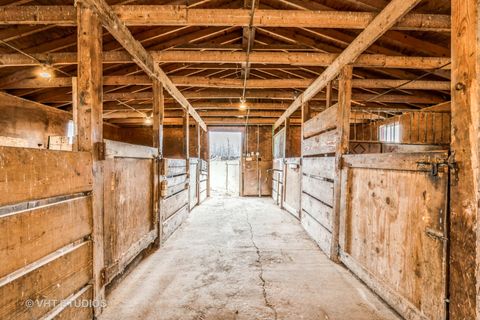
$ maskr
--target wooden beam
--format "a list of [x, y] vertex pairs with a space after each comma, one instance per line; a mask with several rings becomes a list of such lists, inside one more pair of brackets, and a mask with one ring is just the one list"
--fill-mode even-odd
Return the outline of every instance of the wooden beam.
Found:
[[78, 151], [87, 151], [92, 153], [93, 161], [93, 178], [92, 201], [93, 229], [93, 277], [94, 299], [100, 303], [94, 309], [96, 317], [102, 312], [102, 303], [105, 299], [105, 290], [103, 282], [102, 272], [105, 266], [104, 257], [103, 221], [104, 201], [104, 178], [103, 174], [104, 166], [97, 146], [103, 143], [103, 126], [102, 115], [103, 111], [102, 98], [102, 26], [94, 10], [78, 2], [77, 7], [78, 26], [77, 30], [78, 44], [78, 63], [77, 94], [73, 95], [77, 98], [76, 104], [76, 119], [74, 119], [78, 134], [76, 138]]
[[352, 78], [353, 68], [350, 66], [346, 66], [342, 68], [339, 77], [338, 99], [336, 120], [338, 133], [337, 136], [335, 156], [335, 171], [333, 208], [332, 227], [332, 241], [330, 251], [330, 256], [333, 261], [339, 262], [339, 242], [341, 214], [341, 195], [342, 173], [342, 163], [343, 155], [348, 153], [350, 136], [350, 118], [351, 108], [352, 86]]
[[152, 79], [156, 79], [162, 83], [165, 89], [169, 92], [171, 96], [175, 98], [196, 121], [206, 130], [206, 126], [201, 118], [187, 100], [171, 81], [159, 66], [154, 62], [153, 58], [138, 41], [137, 42], [126, 26], [112, 10], [104, 0], [82, 0], [87, 4], [94, 8], [104, 26], [110, 33], [124, 48], [131, 56], [134, 62], [144, 70]]
[[[111, 12], [119, 17], [125, 26], [228, 26], [245, 27], [249, 25], [250, 17], [250, 9], [197, 9], [184, 6], [138, 5], [114, 5]], [[263, 10], [256, 10], [253, 22], [253, 27], [291, 27], [349, 29], [364, 29], [373, 21], [376, 16], [375, 12], [321, 11], [281, 10]], [[7, 25], [15, 25], [26, 24], [30, 25], [51, 24], [66, 26], [72, 26], [76, 24], [74, 7], [70, 6], [2, 6], [0, 10], [0, 24]], [[396, 19], [396, 23], [392, 25], [392, 30], [405, 30], [449, 32], [450, 28], [450, 16], [446, 15], [424, 14], [410, 14], [401, 19]]]
[[[240, 117], [247, 116], [247, 112], [238, 110], [210, 110], [208, 111], [199, 111], [200, 116], [206, 121], [208, 117]], [[115, 119], [136, 118], [140, 118], [145, 119], [147, 115], [131, 110], [133, 111], [108, 112], [104, 114], [104, 119]], [[282, 111], [249, 111], [248, 116], [255, 117], [277, 118], [282, 115]], [[170, 118], [177, 117], [183, 117], [183, 110], [168, 110], [164, 113], [166, 117]], [[154, 121], [154, 128], [155, 126], [155, 112], [153, 113]]]
[[[213, 117], [211, 118], [206, 118], [205, 123], [210, 126], [211, 125], [227, 126], [232, 125], [236, 125], [245, 126], [245, 118], [219, 117]], [[114, 119], [110, 120], [110, 123], [125, 125], [140, 126], [144, 126], [145, 124], [144, 120], [140, 118], [132, 118], [128, 119]], [[271, 126], [277, 118], [249, 118], [248, 125], [267, 125]], [[173, 125], [178, 126], [183, 126], [184, 122], [184, 118], [164, 118], [164, 125], [167, 126]], [[291, 118], [289, 123], [296, 125], [301, 125], [301, 118]]]
[[[352, 84], [353, 88], [378, 89], [387, 89], [401, 87], [402, 90], [427, 90], [450, 91], [450, 81], [439, 81], [419, 80], [410, 82], [409, 80], [375, 79], [353, 79]], [[243, 80], [230, 78], [212, 78], [196, 76], [171, 76], [170, 78], [177, 87], [225, 88], [243, 88]], [[299, 79], [251, 79], [247, 80], [247, 88], [252, 89], [307, 88], [315, 79]], [[59, 77], [50, 79], [38, 78], [21, 80], [2, 87], [4, 89], [22, 89], [71, 87], [71, 79], [66, 77]], [[103, 85], [108, 86], [143, 85], [147, 86], [151, 85], [152, 81], [148, 76], [103, 76]], [[337, 82], [333, 83], [338, 86]]]
[[[352, 62], [354, 67], [379, 68], [395, 68], [427, 70], [441, 68], [446, 70], [450, 69], [450, 58], [446, 57], [391, 56], [379, 54], [362, 54]], [[335, 53], [285, 52], [253, 51], [250, 55], [249, 60], [251, 64], [268, 64], [302, 66], [321, 66], [326, 67], [333, 63], [340, 55]], [[167, 51], [149, 51], [155, 61], [165, 63], [211, 63], [215, 64], [222, 63], [240, 63], [246, 61], [246, 55], [244, 52], [210, 51], [190, 51], [171, 50]], [[76, 64], [76, 53], [57, 53], [37, 54], [30, 54], [36, 59], [33, 59], [21, 54], [0, 54], [0, 66], [38, 66], [38, 61], [45, 61], [56, 66]], [[105, 64], [128, 64], [134, 62], [129, 54], [123, 51], [106, 51], [103, 56]]]
[[[391, 94], [380, 96], [373, 94], [360, 94], [354, 93], [352, 99], [359, 102], [365, 101], [383, 103], [422, 104], [438, 104], [446, 101], [445, 99], [435, 96], [405, 95]], [[211, 99], [215, 100], [232, 99], [238, 100], [241, 95], [241, 91], [228, 89], [222, 90], [208, 89], [200, 91], [188, 91], [184, 92], [184, 96], [189, 99]], [[247, 96], [251, 99], [262, 99], [279, 100], [278, 105], [294, 100], [294, 91], [258, 90], [247, 90]], [[104, 94], [104, 101], [130, 100], [147, 101], [151, 101], [153, 96], [151, 92], [113, 92]], [[39, 100], [43, 103], [71, 103], [71, 97], [68, 95], [59, 95], [57, 96], [46, 96]], [[326, 95], [321, 93], [310, 99], [316, 101], [326, 101]], [[175, 100], [172, 98], [167, 97], [164, 99], [170, 103]], [[333, 97], [334, 102], [337, 98]]]
[[[153, 125], [152, 132], [153, 143], [152, 146], [158, 150], [158, 155], [160, 159], [163, 157], [163, 130], [164, 108], [163, 85], [158, 79], [153, 79], [152, 91], [153, 95], [152, 118]], [[154, 159], [153, 172], [154, 173], [153, 182], [154, 198], [152, 202], [153, 206], [154, 219], [153, 220], [154, 228], [157, 232], [156, 238], [154, 244], [158, 249], [161, 245], [161, 240], [163, 237], [163, 224], [160, 205], [160, 201], [159, 201], [161, 192], [160, 188], [161, 182], [161, 173], [159, 169], [159, 159]]]
[[480, 281], [480, 253], [478, 208], [479, 204], [479, 126], [480, 120], [479, 113], [480, 45], [480, 32], [479, 25], [480, 21], [479, 2], [475, 0], [452, 0], [452, 62], [451, 149], [459, 169], [452, 175], [450, 191], [450, 266], [449, 287], [450, 291], [449, 318], [453, 320], [468, 319], [480, 319], [480, 308], [477, 287]]
[[356, 61], [362, 53], [407, 13], [418, 4], [421, 0], [392, 0], [359, 35], [327, 68], [292, 104], [278, 120], [273, 127], [276, 128], [282, 124], [290, 115], [300, 107], [302, 103], [310, 100], [320, 92], [331, 81], [337, 76], [343, 67]]

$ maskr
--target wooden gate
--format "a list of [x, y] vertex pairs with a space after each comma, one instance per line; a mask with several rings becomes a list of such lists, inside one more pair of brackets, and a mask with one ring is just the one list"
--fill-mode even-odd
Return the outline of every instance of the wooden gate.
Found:
[[447, 160], [448, 156], [446, 152], [424, 153], [352, 155], [344, 156], [344, 168], [342, 174], [342, 203], [340, 233], [340, 252], [342, 262], [401, 314], [405, 319], [446, 319], [446, 291], [448, 223], [447, 214], [447, 195], [449, 182]]
[[285, 177], [284, 179], [285, 183], [284, 198], [283, 207], [289, 212], [297, 218], [300, 219], [301, 188], [301, 184], [302, 174], [300, 164], [300, 158], [289, 158], [285, 160]]

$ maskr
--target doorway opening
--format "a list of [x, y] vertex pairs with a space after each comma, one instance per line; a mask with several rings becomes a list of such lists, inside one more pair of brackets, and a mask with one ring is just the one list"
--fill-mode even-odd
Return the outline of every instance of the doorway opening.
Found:
[[240, 196], [240, 180], [241, 176], [240, 171], [240, 165], [242, 150], [242, 136], [241, 132], [225, 132], [215, 131], [209, 133], [210, 165], [210, 186], [212, 196], [218, 195], [221, 196]]

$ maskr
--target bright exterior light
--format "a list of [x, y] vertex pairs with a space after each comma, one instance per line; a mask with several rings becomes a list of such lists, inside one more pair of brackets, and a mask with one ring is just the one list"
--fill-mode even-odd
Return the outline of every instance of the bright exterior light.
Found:
[[40, 77], [43, 78], [48, 79], [52, 78], [52, 74], [51, 70], [47, 66], [43, 66], [40, 71], [39, 74]]

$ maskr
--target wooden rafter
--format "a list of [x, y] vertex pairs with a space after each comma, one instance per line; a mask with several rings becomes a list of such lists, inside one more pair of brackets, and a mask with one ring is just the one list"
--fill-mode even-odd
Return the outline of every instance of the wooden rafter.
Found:
[[175, 98], [205, 131], [207, 130], [206, 125], [187, 100], [171, 81], [159, 66], [155, 63], [153, 58], [138, 41], [136, 41], [126, 26], [121, 22], [116, 13], [112, 11], [105, 1], [101, 0], [84, 0], [84, 3], [94, 8], [100, 19], [103, 25], [112, 35], [125, 49], [131, 56], [134, 62], [140, 66], [151, 78], [159, 80], [171, 96]]
[[[433, 69], [442, 68], [447, 70], [450, 69], [450, 58], [446, 57], [395, 56], [391, 56], [378, 54], [362, 54], [356, 60], [352, 62], [355, 67], [388, 68], [397, 68], [426, 70]], [[176, 50], [174, 51], [154, 51], [146, 52], [156, 61], [166, 63], [239, 63], [246, 60], [246, 55], [242, 52], [208, 51], [201, 51], [197, 52]], [[252, 52], [250, 56], [250, 63], [255, 64], [269, 64], [303, 66], [321, 66], [325, 67], [331, 65], [339, 56], [339, 54], [325, 53], [281, 52]], [[50, 54], [31, 54], [36, 60], [21, 54], [0, 54], [0, 65], [13, 67], [24, 66], [38, 66], [38, 61], [44, 61], [56, 66], [76, 64], [76, 53], [52, 53]], [[127, 52], [119, 51], [104, 52], [103, 58], [104, 63], [117, 64], [124, 64], [134, 62]]]
[[[250, 15], [250, 10], [244, 9], [190, 9], [185, 6], [126, 5], [124, 6], [112, 6], [112, 11], [128, 26], [150, 26], [154, 25], [183, 26], [233, 26], [244, 27], [249, 25]], [[253, 26], [258, 27], [298, 27], [356, 29], [363, 29], [369, 25], [377, 14], [373, 12], [320, 11], [280, 10], [257, 10], [254, 17]], [[0, 7], [0, 24], [51, 24], [69, 26], [75, 26], [75, 8], [71, 6], [32, 6], [10, 7]], [[409, 14], [392, 26], [393, 30], [407, 30], [449, 32], [450, 28], [450, 17], [446, 15], [424, 14]]]
[[356, 61], [363, 52], [383, 34], [387, 31], [408, 12], [420, 2], [420, 0], [393, 0], [385, 7], [365, 29], [327, 68], [292, 104], [276, 122], [274, 128], [278, 127], [304, 103], [309, 101], [323, 89], [333, 80], [338, 76], [343, 67]]

